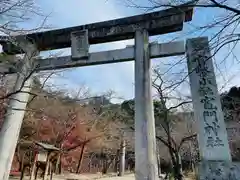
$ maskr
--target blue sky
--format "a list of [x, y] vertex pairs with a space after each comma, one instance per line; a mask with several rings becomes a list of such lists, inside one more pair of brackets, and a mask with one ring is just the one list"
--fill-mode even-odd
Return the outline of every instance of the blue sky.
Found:
[[[77, 68], [66, 71], [63, 73], [64, 79], [59, 80], [56, 83], [63, 87], [68, 87], [77, 89], [83, 84], [90, 88], [93, 94], [100, 94], [109, 90], [116, 91], [119, 96], [124, 96], [124, 98], [129, 98], [133, 97], [133, 63], [124, 63], [107, 65], [87, 67]], [[118, 6], [111, 2], [106, 2], [106, 0], [92, 0], [84, 1], [74, 0], [62, 1], [52, 0], [50, 1], [46, 0], [42, 0], [40, 3], [45, 12], [52, 12], [50, 18], [48, 19], [48, 23], [55, 28], [60, 28], [85, 24], [102, 21], [109, 20], [121, 17], [132, 15], [138, 13], [131, 10], [127, 10], [122, 7]], [[132, 41], [122, 42], [100, 45], [96, 45], [91, 47], [90, 51], [98, 51], [110, 49], [120, 48], [124, 48], [128, 44], [132, 44]], [[70, 52], [68, 50], [63, 54], [67, 54]]]
[[[66, 1], [48, 0], [37, 0], [38, 4], [45, 14], [50, 14], [48, 18], [47, 23], [53, 28], [61, 28], [108, 20], [129, 16], [142, 13], [144, 11], [132, 8], [128, 8], [120, 3], [120, 1], [115, 0], [70, 0]], [[60, 88], [64, 89], [68, 88], [70, 91], [75, 89], [76, 90], [83, 85], [88, 86], [93, 94], [100, 94], [110, 90], [116, 91], [117, 95], [126, 99], [133, 98], [134, 94], [134, 66], [132, 61], [127, 63], [122, 63], [106, 65], [87, 67], [76, 68], [62, 72], [61, 74], [61, 78], [55, 78], [51, 81]], [[160, 36], [151, 38], [151, 40], [157, 40], [160, 42], [166, 42], [175, 38], [180, 39], [185, 39], [188, 37], [193, 37], [199, 35], [199, 32], [195, 32], [191, 35], [187, 32], [194, 30], [195, 26], [199, 26], [211, 21], [214, 16], [219, 15], [222, 11], [210, 9], [197, 9], [194, 13], [194, 17], [191, 24], [185, 24], [183, 31], [176, 33], [172, 33], [168, 35]], [[91, 46], [90, 51], [98, 51], [110, 49], [123, 48], [128, 44], [133, 44], [133, 40], [125, 41]], [[153, 60], [153, 66], [168, 61], [174, 61], [174, 58], [168, 58], [163, 60]], [[36, 19], [34, 22], [25, 26], [33, 26], [39, 23], [41, 19]], [[234, 79], [229, 86], [238, 84], [237, 78]], [[65, 55], [70, 53], [69, 49], [61, 51]], [[209, 31], [202, 34], [210, 36], [213, 31]], [[231, 72], [234, 74], [238, 73], [238, 68], [236, 68]], [[185, 85], [183, 91], [189, 92], [189, 90]], [[181, 67], [176, 68], [176, 71], [182, 68], [185, 68], [186, 64]], [[219, 75], [218, 79], [221, 84], [223, 80]], [[228, 65], [225, 64], [220, 67], [226, 69]], [[143, 3], [147, 3], [143, 0], [139, 0]], [[43, 55], [47, 55], [46, 51]], [[218, 56], [221, 57], [222, 53]], [[228, 74], [227, 76], [232, 76]]]

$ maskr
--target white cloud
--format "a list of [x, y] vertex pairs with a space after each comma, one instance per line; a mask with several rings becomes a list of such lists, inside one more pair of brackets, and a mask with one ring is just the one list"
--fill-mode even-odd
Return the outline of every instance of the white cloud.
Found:
[[[118, 18], [126, 16], [124, 12], [120, 10], [120, 8], [111, 3], [104, 0], [92, 0], [84, 1], [74, 0], [62, 1], [52, 0], [50, 1], [44, 0], [39, 2], [45, 9], [46, 13], [53, 11], [49, 20], [47, 21], [55, 28], [60, 28], [85, 24], [109, 20]], [[113, 64], [100, 66], [77, 68], [64, 73], [69, 79], [68, 84], [74, 87], [78, 84], [84, 83], [92, 89], [95, 93], [99, 93], [111, 89], [117, 92], [120, 96], [124, 96], [127, 98], [131, 98], [133, 95], [133, 80], [134, 76], [133, 71], [133, 63], [121, 63], [117, 64]], [[90, 51], [99, 51], [111, 49], [115, 49], [124, 48], [128, 44], [133, 44], [133, 41], [122, 41], [118, 42], [95, 45], [90, 48]], [[68, 50], [63, 54], [68, 54], [70, 50]], [[66, 79], [62, 82], [66, 85]]]

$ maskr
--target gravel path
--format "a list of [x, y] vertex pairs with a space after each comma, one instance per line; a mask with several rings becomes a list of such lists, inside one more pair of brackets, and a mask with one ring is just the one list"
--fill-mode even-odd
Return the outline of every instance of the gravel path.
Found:
[[135, 180], [134, 174], [130, 174], [132, 175], [126, 175], [122, 177], [116, 177], [102, 178], [99, 180]]

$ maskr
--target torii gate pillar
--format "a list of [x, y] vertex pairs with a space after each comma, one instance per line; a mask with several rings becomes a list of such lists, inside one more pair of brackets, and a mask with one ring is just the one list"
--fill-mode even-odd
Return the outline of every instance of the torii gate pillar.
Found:
[[135, 36], [135, 163], [135, 172], [136, 180], [147, 180], [145, 179], [154, 180], [158, 180], [158, 175], [156, 149], [155, 126], [155, 122], [153, 108], [152, 92], [151, 75], [151, 61], [149, 55], [149, 41], [148, 32], [145, 30], [137, 30]]

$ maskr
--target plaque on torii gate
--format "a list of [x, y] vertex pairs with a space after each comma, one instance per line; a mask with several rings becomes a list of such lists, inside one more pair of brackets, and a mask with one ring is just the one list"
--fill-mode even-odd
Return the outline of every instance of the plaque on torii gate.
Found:
[[73, 32], [71, 34], [71, 52], [72, 60], [79, 60], [88, 58], [89, 48], [88, 34], [88, 30], [81, 30], [83, 31], [79, 31]]

